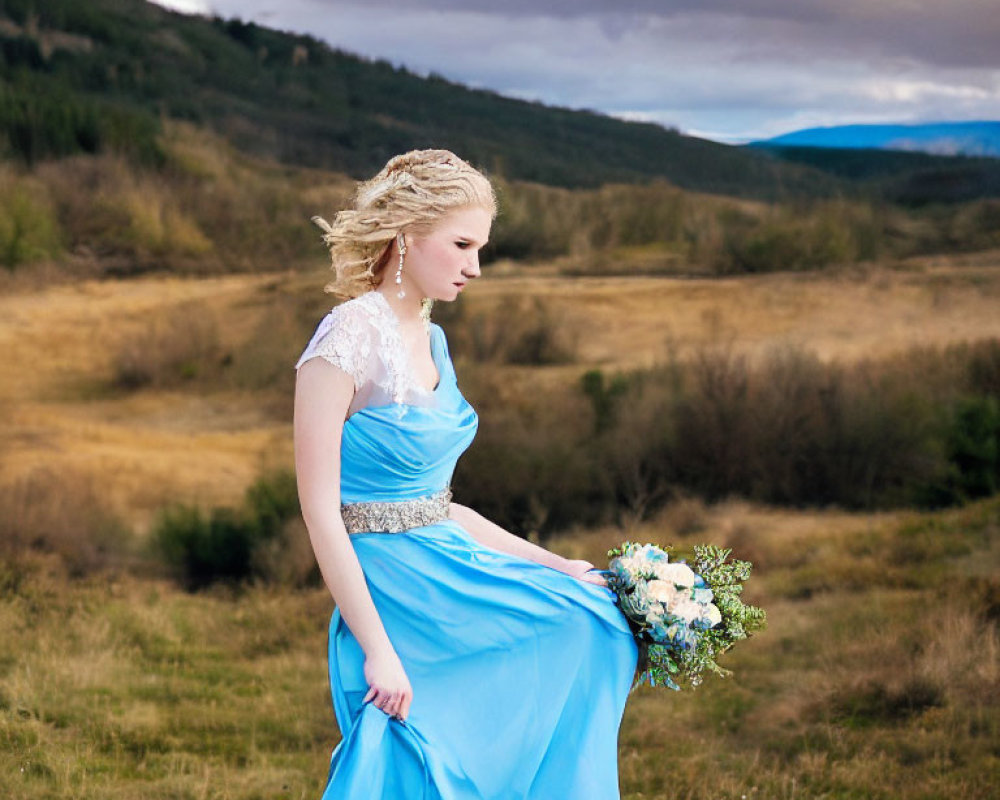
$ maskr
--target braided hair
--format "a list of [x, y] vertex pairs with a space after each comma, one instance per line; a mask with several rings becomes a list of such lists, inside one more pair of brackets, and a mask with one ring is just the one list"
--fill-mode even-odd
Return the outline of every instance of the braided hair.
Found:
[[352, 207], [338, 212], [331, 224], [318, 215], [311, 220], [324, 231], [322, 238], [329, 249], [335, 278], [324, 287], [324, 291], [349, 299], [377, 287], [390, 256], [393, 241], [399, 232], [423, 232], [430, 229], [449, 211], [471, 205], [483, 206], [495, 219], [497, 211], [495, 191], [487, 177], [450, 151], [437, 149], [411, 151], [394, 157], [373, 178], [358, 185]]

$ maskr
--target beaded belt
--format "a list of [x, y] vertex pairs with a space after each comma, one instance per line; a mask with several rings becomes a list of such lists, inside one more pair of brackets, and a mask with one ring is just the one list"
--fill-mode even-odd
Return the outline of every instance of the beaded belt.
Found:
[[341, 505], [341, 512], [347, 533], [377, 532], [396, 533], [448, 519], [450, 502], [452, 496], [450, 485], [431, 495], [408, 500], [359, 502]]

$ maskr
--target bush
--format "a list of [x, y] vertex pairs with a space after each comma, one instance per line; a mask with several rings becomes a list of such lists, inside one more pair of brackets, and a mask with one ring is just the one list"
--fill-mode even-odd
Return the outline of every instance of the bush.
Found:
[[10, 270], [31, 262], [58, 256], [62, 250], [62, 234], [46, 186], [35, 179], [14, 177], [11, 173], [5, 171], [0, 174], [0, 264]]
[[994, 397], [969, 397], [961, 401], [955, 409], [947, 440], [948, 457], [956, 469], [959, 497], [964, 500], [992, 495], [997, 491], [1000, 478], [1000, 405]]
[[199, 589], [219, 580], [240, 581], [251, 577], [251, 556], [257, 541], [257, 530], [234, 509], [216, 508], [207, 517], [196, 507], [179, 504], [162, 511], [154, 526], [153, 540], [169, 564], [179, 569], [189, 589]]
[[152, 542], [157, 551], [178, 574], [189, 589], [197, 590], [219, 581], [237, 583], [257, 578], [266, 580], [280, 574], [296, 582], [303, 582], [301, 571], [293, 575], [285, 566], [274, 563], [281, 558], [281, 551], [275, 549], [274, 543], [282, 538], [288, 524], [300, 515], [294, 472], [279, 470], [263, 476], [247, 489], [243, 507], [239, 509], [219, 507], [206, 514], [194, 506], [178, 504], [162, 509], [153, 525]]
[[756, 363], [726, 348], [703, 349], [686, 362], [674, 362], [607, 380], [598, 369], [580, 375], [577, 404], [569, 395], [502, 388], [502, 376], [465, 384], [465, 392], [481, 415], [480, 435], [455, 470], [463, 501], [482, 509], [503, 525], [533, 529], [544, 535], [571, 525], [613, 521], [625, 511], [640, 519], [679, 492], [714, 501], [732, 496], [791, 506], [838, 506], [857, 509], [947, 505], [996, 492], [1000, 485], [1000, 399], [974, 391], [994, 384], [995, 340], [943, 350], [922, 349], [885, 361], [848, 365], [826, 364], [813, 354], [794, 348], [773, 350]]
[[534, 366], [573, 362], [576, 356], [575, 326], [563, 316], [554, 312], [539, 298], [511, 297], [506, 298], [495, 308], [471, 314], [467, 313], [464, 305], [446, 309], [439, 317], [447, 322], [450, 350], [456, 358], [466, 357], [476, 361]]

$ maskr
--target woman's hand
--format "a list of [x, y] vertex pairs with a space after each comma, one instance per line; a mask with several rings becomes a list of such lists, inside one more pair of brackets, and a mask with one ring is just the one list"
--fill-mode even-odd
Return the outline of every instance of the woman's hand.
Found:
[[568, 560], [564, 559], [564, 563], [560, 566], [560, 570], [583, 581], [593, 583], [600, 586], [607, 586], [607, 581], [599, 572], [591, 571], [596, 569], [592, 563], [584, 560]]
[[413, 693], [407, 676], [395, 651], [390, 649], [366, 657], [364, 665], [364, 676], [370, 687], [362, 702], [371, 700], [374, 705], [387, 714], [403, 721], [408, 715]]

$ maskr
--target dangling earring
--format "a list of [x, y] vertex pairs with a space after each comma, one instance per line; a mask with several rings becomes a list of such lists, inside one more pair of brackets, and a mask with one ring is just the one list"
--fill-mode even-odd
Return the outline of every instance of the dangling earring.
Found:
[[398, 267], [395, 278], [395, 282], [399, 289], [397, 296], [401, 299], [405, 297], [405, 291], [401, 288], [403, 262], [406, 251], [405, 240], [402, 233], [397, 235], [397, 242], [399, 253], [399, 260]]

